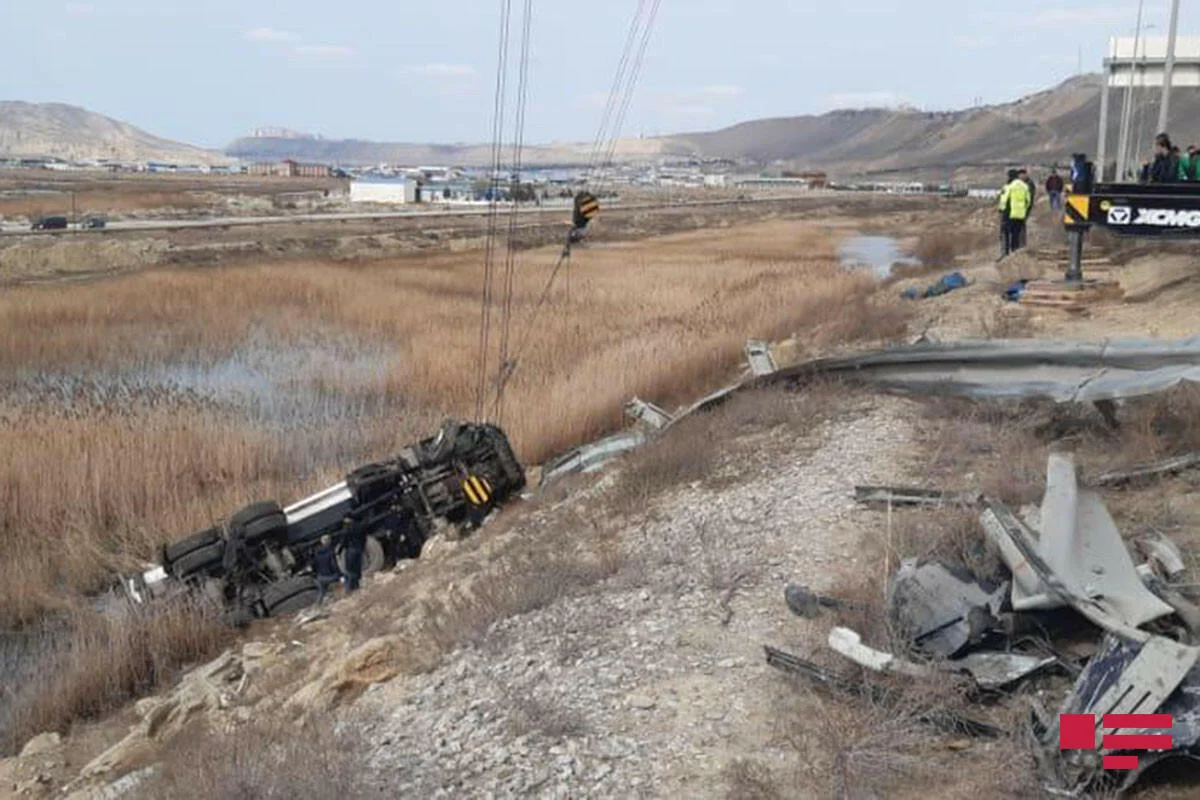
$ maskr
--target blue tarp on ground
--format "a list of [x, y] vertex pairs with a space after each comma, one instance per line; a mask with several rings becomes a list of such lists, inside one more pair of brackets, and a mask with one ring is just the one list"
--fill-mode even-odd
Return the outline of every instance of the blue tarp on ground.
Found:
[[944, 276], [936, 283], [927, 287], [923, 291], [915, 287], [903, 291], [902, 296], [908, 299], [921, 299], [943, 295], [951, 291], [969, 285], [966, 279], [960, 272], [954, 272]]

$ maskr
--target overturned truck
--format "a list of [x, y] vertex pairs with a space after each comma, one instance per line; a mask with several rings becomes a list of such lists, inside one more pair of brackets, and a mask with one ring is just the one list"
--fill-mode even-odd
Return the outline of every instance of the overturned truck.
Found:
[[284, 508], [271, 500], [247, 505], [219, 524], [162, 547], [159, 566], [124, 581], [127, 595], [138, 604], [174, 591], [199, 591], [223, 605], [231, 624], [244, 624], [252, 619], [290, 612], [311, 605], [318, 597], [318, 586], [311, 572], [312, 557], [323, 536], [330, 535], [344, 569], [346, 551], [352, 547], [362, 551], [364, 575], [377, 571], [401, 559], [418, 557], [425, 541], [440, 530], [452, 526], [468, 529], [478, 526], [491, 511], [525, 488], [525, 473], [503, 431], [493, 425], [448, 422], [432, 437], [405, 448], [393, 458], [356, 469], [341, 482]]

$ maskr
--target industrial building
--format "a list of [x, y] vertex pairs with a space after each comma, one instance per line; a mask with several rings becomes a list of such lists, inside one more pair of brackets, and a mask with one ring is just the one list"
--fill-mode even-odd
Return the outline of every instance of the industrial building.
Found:
[[417, 182], [410, 178], [359, 178], [352, 181], [350, 185], [350, 202], [357, 203], [409, 204], [417, 202]]
[[332, 168], [327, 164], [301, 163], [291, 159], [286, 159], [280, 162], [271, 162], [251, 164], [248, 169], [248, 174], [252, 175], [286, 177], [325, 178], [332, 176]]

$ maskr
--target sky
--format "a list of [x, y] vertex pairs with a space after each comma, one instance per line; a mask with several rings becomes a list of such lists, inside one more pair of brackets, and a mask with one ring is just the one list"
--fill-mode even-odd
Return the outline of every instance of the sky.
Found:
[[[71, 103], [137, 125], [157, 135], [216, 148], [261, 126], [277, 126], [338, 138], [449, 143], [490, 141], [501, 0], [186, 0], [0, 0], [0, 99]], [[1133, 35], [1138, 0], [1051, 0], [1005, 4], [975, 0], [855, 0], [663, 0], [623, 134], [633, 136], [708, 130], [751, 119], [825, 112], [835, 108], [906, 104], [932, 110], [1006, 101], [1055, 84], [1079, 71], [1098, 71], [1109, 35]], [[526, 141], [540, 143], [593, 140], [638, 0], [585, 3], [532, 0]], [[1166, 35], [1168, 0], [1145, 0], [1146, 35]], [[1179, 34], [1200, 33], [1200, 0], [1184, 0]]]

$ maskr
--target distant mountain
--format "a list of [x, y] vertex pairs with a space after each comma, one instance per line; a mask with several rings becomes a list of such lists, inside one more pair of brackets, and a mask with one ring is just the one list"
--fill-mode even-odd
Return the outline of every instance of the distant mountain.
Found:
[[[618, 155], [624, 159], [677, 155], [729, 159], [756, 164], [825, 170], [838, 177], [920, 177], [928, 179], [993, 180], [1006, 165], [1019, 162], [1034, 165], [1065, 163], [1074, 151], [1095, 155], [1101, 84], [1100, 75], [1084, 75], [1010, 103], [946, 112], [925, 112], [909, 108], [840, 110], [823, 114], [751, 121], [720, 130], [622, 142]], [[491, 151], [484, 145], [442, 146], [351, 141], [259, 138], [236, 140], [226, 152], [247, 159], [293, 158], [353, 164], [380, 163], [485, 165]], [[1173, 98], [1171, 132], [1181, 144], [1200, 142], [1200, 91], [1179, 90]], [[1145, 90], [1137, 101], [1133, 133], [1141, 156], [1148, 152], [1158, 114], [1158, 90]], [[587, 161], [588, 146], [565, 144], [527, 149], [526, 162], [532, 164], [576, 164]], [[1122, 90], [1114, 90], [1110, 98], [1109, 157], [1115, 157], [1123, 97]]]
[[[1010, 162], [1034, 164], [1064, 163], [1074, 151], [1096, 155], [1102, 77], [1088, 74], [1010, 103], [950, 112], [925, 112], [909, 109], [840, 110], [821, 115], [752, 121], [714, 132], [671, 136], [674, 147], [706, 157], [748, 158], [764, 165], [780, 161], [792, 167], [822, 168], [836, 175], [944, 174], [992, 172]], [[1171, 134], [1180, 144], [1200, 142], [1200, 92], [1184, 89], [1172, 95]], [[1139, 154], [1148, 154], [1158, 114], [1158, 89], [1143, 90], [1135, 105], [1134, 131]], [[1115, 157], [1123, 97], [1121, 89], [1111, 90], [1108, 141], [1108, 158]]]
[[[491, 162], [491, 146], [487, 144], [440, 145], [434, 144], [400, 143], [256, 135], [235, 140], [224, 149], [227, 155], [248, 161], [272, 161], [286, 158], [348, 166], [386, 163], [412, 165], [486, 166]], [[528, 166], [552, 166], [588, 163], [591, 144], [564, 143], [539, 146], [526, 146], [522, 159]], [[647, 139], [621, 142], [616, 155], [627, 159], [659, 156], [677, 151], [676, 145], [668, 139]]]
[[153, 160], [195, 164], [229, 163], [230, 159], [221, 154], [155, 136], [133, 126], [78, 107], [59, 103], [31, 103], [16, 101], [0, 101], [0, 157], [55, 157], [67, 160], [106, 159], [143, 162]]

